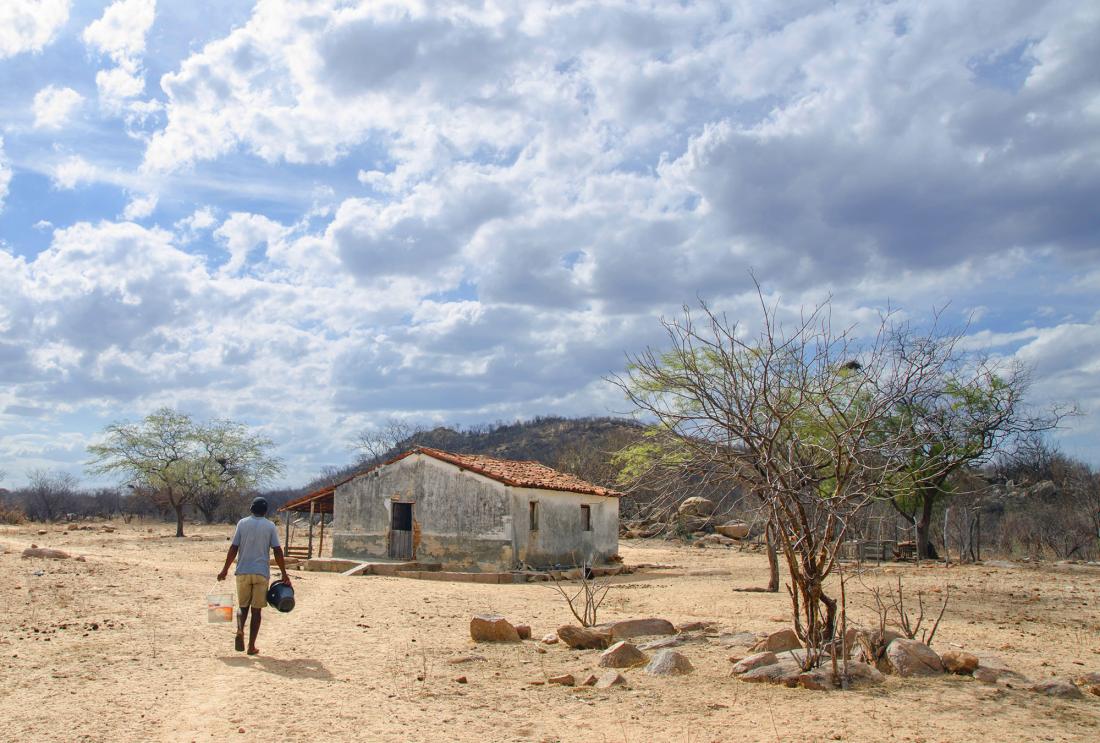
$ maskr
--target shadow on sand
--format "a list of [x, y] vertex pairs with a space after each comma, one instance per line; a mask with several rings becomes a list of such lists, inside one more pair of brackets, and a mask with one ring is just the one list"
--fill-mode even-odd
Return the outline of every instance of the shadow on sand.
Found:
[[333, 676], [320, 661], [306, 658], [292, 659], [281, 659], [263, 656], [232, 655], [234, 656], [222, 656], [218, 659], [229, 666], [247, 668], [255, 668], [262, 671], [294, 679], [333, 680]]

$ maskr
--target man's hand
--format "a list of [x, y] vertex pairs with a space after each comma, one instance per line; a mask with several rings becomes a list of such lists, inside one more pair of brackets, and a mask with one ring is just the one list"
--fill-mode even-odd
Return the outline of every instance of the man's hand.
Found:
[[223, 570], [217, 575], [217, 579], [220, 583], [220, 581], [224, 581], [227, 575], [227, 571]]
[[290, 577], [287, 572], [283, 571], [281, 581], [290, 587], [291, 581]]

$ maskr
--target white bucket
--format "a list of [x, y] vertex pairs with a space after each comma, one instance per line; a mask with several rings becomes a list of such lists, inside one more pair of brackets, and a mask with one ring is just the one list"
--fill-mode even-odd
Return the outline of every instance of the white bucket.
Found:
[[233, 621], [234, 607], [233, 593], [228, 592], [217, 592], [207, 594], [206, 598], [207, 610], [207, 619], [208, 623], [227, 623]]

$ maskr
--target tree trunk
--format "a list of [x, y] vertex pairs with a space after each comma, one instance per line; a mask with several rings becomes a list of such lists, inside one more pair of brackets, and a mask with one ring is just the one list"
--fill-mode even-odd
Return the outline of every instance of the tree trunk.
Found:
[[176, 515], [176, 537], [181, 538], [185, 536], [183, 527], [184, 521], [184, 511], [182, 502], [177, 504], [172, 504]]
[[938, 559], [938, 555], [930, 540], [931, 517], [935, 498], [935, 491], [926, 490], [919, 493], [922, 500], [920, 517], [916, 520], [916, 537], [918, 556], [923, 559]]
[[778, 592], [779, 588], [779, 572], [778, 557], [775, 545], [774, 528], [769, 522], [765, 532], [767, 553], [769, 564], [769, 581], [767, 589], [768, 592]]

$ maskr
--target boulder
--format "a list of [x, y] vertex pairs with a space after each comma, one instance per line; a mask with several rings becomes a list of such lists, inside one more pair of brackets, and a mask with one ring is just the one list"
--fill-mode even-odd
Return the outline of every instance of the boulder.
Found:
[[732, 547], [737, 544], [736, 540], [730, 538], [719, 534], [708, 534], [701, 538], [700, 542], [707, 545]]
[[610, 632], [611, 638], [615, 641], [641, 636], [662, 635], [676, 635], [676, 630], [673, 624], [667, 620], [656, 618], [642, 618], [617, 621], [606, 625], [601, 625], [601, 628], [606, 629]]
[[987, 667], [980, 664], [972, 673], [973, 677], [977, 680], [989, 684], [995, 684], [1009, 688], [1022, 688], [1030, 685], [1030, 681], [1021, 674], [1008, 669]]
[[598, 677], [593, 674], [589, 674], [581, 684], [583, 686], [593, 686], [598, 682]]
[[696, 496], [685, 499], [680, 505], [677, 512], [679, 516], [698, 516], [709, 517], [715, 511], [715, 505], [713, 501], [703, 497]]
[[531, 639], [532, 633], [530, 625], [520, 624], [515, 625], [515, 629], [520, 639], [523, 640]]
[[918, 641], [900, 638], [892, 641], [887, 648], [886, 655], [892, 673], [904, 677], [940, 674], [945, 670], [940, 658], [930, 647]]
[[21, 557], [24, 559], [30, 558], [53, 559], [61, 560], [71, 558], [70, 554], [60, 550], [45, 548], [31, 547], [23, 550]]
[[1083, 694], [1070, 680], [1066, 679], [1052, 678], [1029, 686], [1030, 691], [1049, 696], [1070, 699], [1082, 698]]
[[648, 656], [632, 644], [626, 641], [619, 641], [603, 652], [598, 662], [599, 667], [614, 668], [629, 668], [644, 664], [649, 660]]
[[746, 539], [751, 531], [749, 525], [743, 522], [728, 522], [728, 523], [716, 526], [715, 531], [721, 535], [736, 540]]
[[768, 651], [754, 654], [737, 661], [732, 667], [731, 674], [738, 675], [762, 666], [771, 665], [778, 662], [778, 658], [775, 653]]
[[572, 687], [576, 685], [576, 680], [573, 674], [567, 673], [561, 675], [549, 677], [546, 681], [550, 684], [553, 684]]
[[647, 674], [660, 676], [673, 675], [683, 675], [692, 673], [694, 668], [689, 659], [677, 651], [667, 649], [658, 651], [644, 669]]
[[519, 642], [520, 638], [516, 628], [502, 616], [496, 615], [477, 615], [470, 620], [470, 633], [473, 640], [477, 642]]
[[557, 629], [557, 637], [568, 646], [575, 649], [606, 649], [611, 643], [611, 635], [610, 630], [594, 628], [584, 628], [573, 625], [563, 625]]
[[556, 634], [552, 633], [547, 633], [549, 634], [544, 635], [540, 642], [549, 645], [558, 644], [559, 640]]
[[751, 649], [754, 652], [761, 652], [768, 651], [776, 653], [791, 650], [798, 649], [802, 647], [795, 632], [790, 629], [785, 629], [770, 634], [765, 638], [756, 643]]
[[874, 667], [865, 663], [850, 661], [848, 664], [848, 671], [849, 679], [854, 683], [866, 682], [869, 683], [882, 683], [885, 679], [884, 675]]
[[979, 659], [973, 654], [964, 651], [951, 649], [944, 652], [941, 656], [942, 662], [946, 670], [952, 673], [963, 675], [972, 674], [979, 664]]
[[704, 631], [714, 626], [715, 622], [699, 621], [688, 622], [682, 623], [676, 627], [677, 631], [681, 633], [685, 632], [700, 631]]
[[626, 678], [621, 674], [613, 670], [609, 670], [602, 675], [594, 683], [595, 688], [600, 689], [607, 689], [617, 685], [626, 685]]

